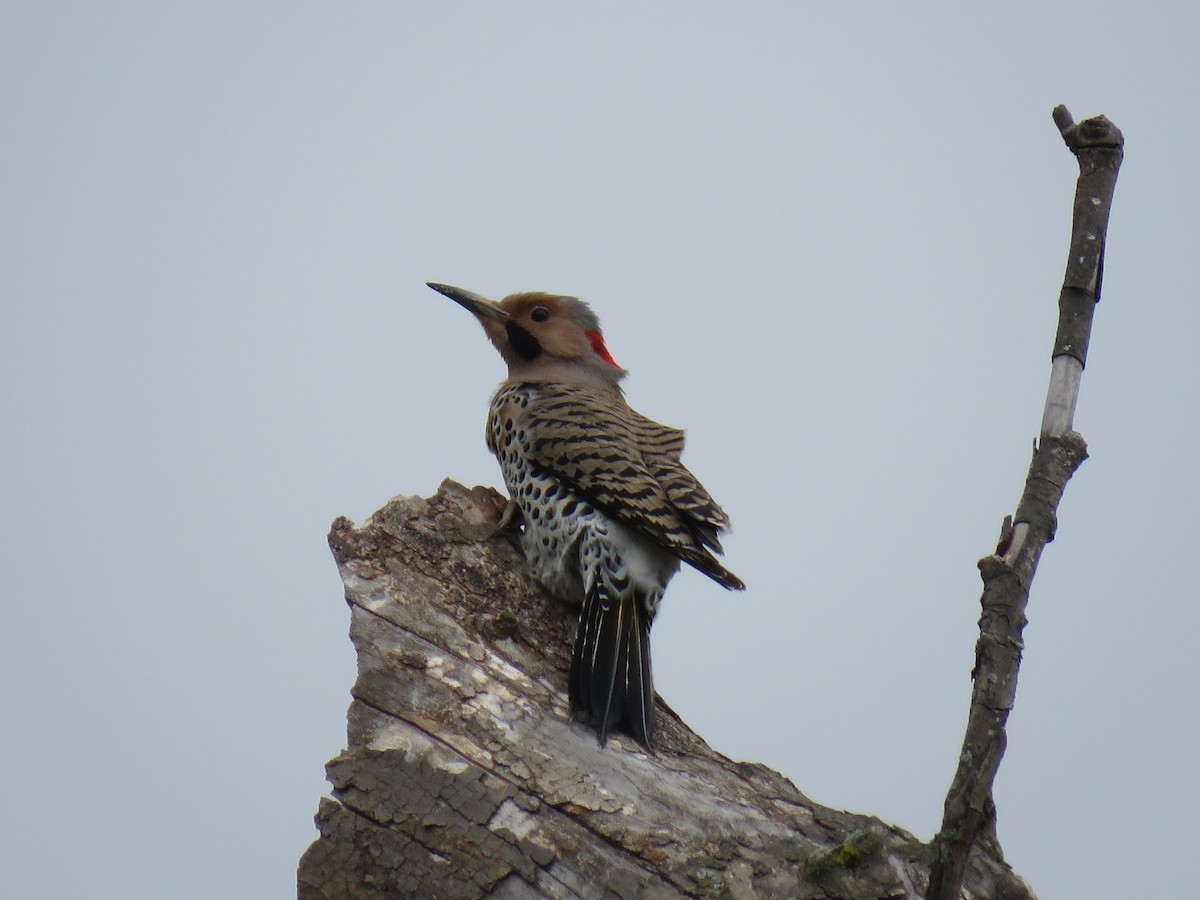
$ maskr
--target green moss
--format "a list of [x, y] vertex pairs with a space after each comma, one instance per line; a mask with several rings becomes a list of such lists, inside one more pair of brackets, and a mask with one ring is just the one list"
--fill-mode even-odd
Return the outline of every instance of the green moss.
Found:
[[854, 869], [877, 858], [883, 847], [883, 837], [877, 830], [865, 829], [851, 834], [844, 843], [817, 854], [810, 858], [806, 864], [805, 870], [810, 879], [817, 880], [837, 869]]

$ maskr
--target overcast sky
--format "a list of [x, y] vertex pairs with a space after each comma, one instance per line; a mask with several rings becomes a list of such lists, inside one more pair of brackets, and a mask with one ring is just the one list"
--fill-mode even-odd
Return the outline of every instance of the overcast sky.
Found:
[[819, 803], [876, 814], [927, 839], [936, 831], [965, 724], [980, 588], [976, 567], [1018, 499], [1044, 397], [1077, 168], [1049, 117], [1060, 101], [1078, 118], [1106, 113], [1128, 138], [1111, 224], [1104, 284], [1076, 421], [1092, 453], [1071, 484], [1033, 589], [1017, 703], [995, 797], [1007, 857], [1044, 898], [1183, 897], [1195, 891], [1197, 778], [1197, 412], [1195, 254], [1198, 12], [1180, 3], [844, 4], [825, 12], [803, 3], [503, 4], [241, 3], [7, 3], [0, 28], [0, 272], [3, 423], [0, 659], [6, 811], [0, 842], [6, 893], [15, 898], [288, 898], [324, 792], [323, 763], [341, 749], [354, 665], [346, 605], [324, 535], [338, 514], [361, 521], [394, 494], [431, 494], [443, 477], [498, 486], [500, 473], [482, 443], [487, 401], [504, 369], [476, 323], [423, 282], [440, 280], [493, 296], [530, 288], [580, 295], [594, 304], [637, 410], [690, 431], [686, 461], [735, 520], [726, 561], [750, 586], [737, 596], [688, 571], [673, 582], [654, 632], [656, 684], [666, 700], [719, 751], [776, 767]]

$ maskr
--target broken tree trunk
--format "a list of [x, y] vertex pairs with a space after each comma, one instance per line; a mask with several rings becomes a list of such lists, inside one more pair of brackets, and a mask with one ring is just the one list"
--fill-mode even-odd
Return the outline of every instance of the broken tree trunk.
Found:
[[[489, 488], [468, 489], [447, 480], [433, 498], [394, 499], [359, 529], [343, 517], [334, 523], [329, 540], [345, 585], [359, 670], [348, 718], [348, 750], [327, 764], [334, 797], [322, 799], [316, 818], [320, 836], [302, 857], [298, 875], [300, 900], [366, 900], [370, 898], [565, 897], [896, 898], [924, 895], [930, 849], [905, 831], [870, 817], [818, 807], [782, 776], [761, 765], [734, 762], [712, 750], [662, 703], [654, 757], [620, 734], [601, 749], [591, 728], [570, 719], [564, 691], [577, 610], [548, 597], [526, 579], [521, 558], [504, 536], [493, 536], [506, 499]], [[1001, 861], [980, 849], [970, 859], [966, 881], [970, 898], [1033, 898], [1033, 893]]]

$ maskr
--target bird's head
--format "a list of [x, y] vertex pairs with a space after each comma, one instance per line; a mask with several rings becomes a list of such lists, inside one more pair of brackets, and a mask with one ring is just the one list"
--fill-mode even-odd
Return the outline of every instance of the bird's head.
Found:
[[431, 282], [427, 285], [458, 303], [475, 316], [508, 365], [510, 382], [583, 383], [614, 386], [627, 374], [613, 359], [605, 345], [598, 318], [588, 305], [578, 298], [538, 292], [516, 293], [496, 302], [461, 288]]

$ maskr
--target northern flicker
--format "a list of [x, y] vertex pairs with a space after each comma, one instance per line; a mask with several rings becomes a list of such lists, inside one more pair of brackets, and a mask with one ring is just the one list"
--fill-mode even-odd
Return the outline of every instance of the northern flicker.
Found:
[[650, 748], [655, 718], [649, 635], [655, 613], [668, 583], [684, 561], [729, 589], [744, 590], [744, 584], [713, 556], [722, 551], [718, 536], [730, 527], [728, 517], [681, 461], [685, 432], [658, 424], [628, 406], [619, 383], [626, 375], [607, 350], [596, 314], [581, 299], [537, 292], [512, 294], [498, 303], [454, 286], [428, 284], [474, 314], [507, 364], [509, 374], [491, 401], [486, 432], [486, 444], [498, 459], [507, 488], [525, 520], [520, 541], [533, 576], [553, 594], [581, 606], [568, 683], [571, 710], [590, 719], [603, 746], [612, 728], [623, 722], [637, 741]]

